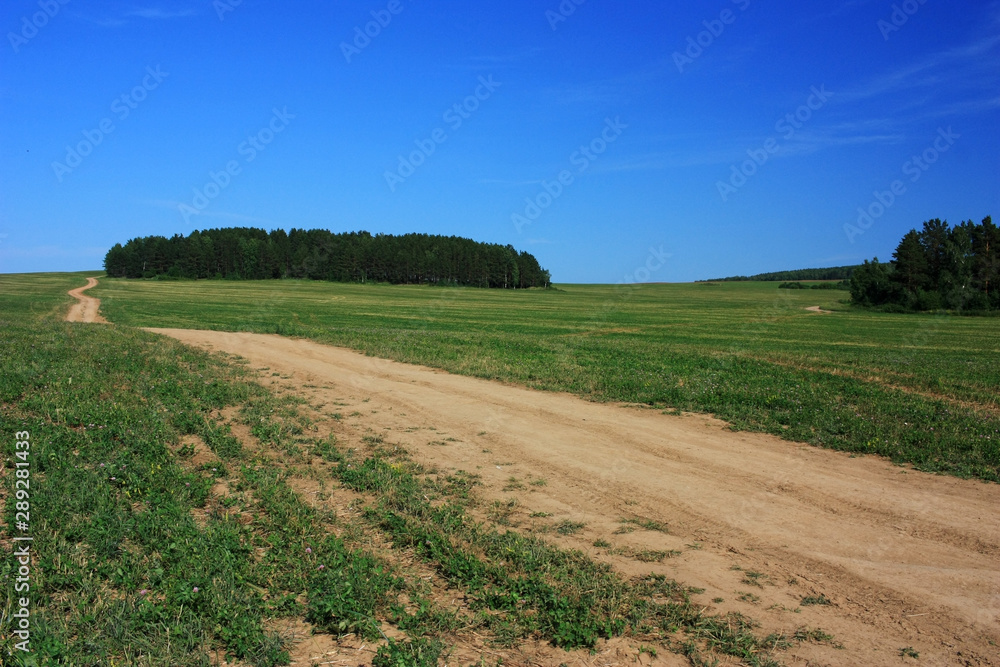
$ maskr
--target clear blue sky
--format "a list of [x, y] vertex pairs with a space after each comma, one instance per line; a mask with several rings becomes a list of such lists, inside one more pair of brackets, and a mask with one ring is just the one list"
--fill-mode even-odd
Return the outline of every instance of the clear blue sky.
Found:
[[[926, 0], [885, 0], [812, 2], [728, 0], [701, 3], [570, 1], [523, 1], [384, 0], [340, 2], [256, 0], [161, 1], [5, 0], [0, 18], [0, 273], [98, 269], [109, 246], [136, 236], [186, 234], [195, 229], [230, 226], [439, 233], [510, 244], [535, 254], [557, 282], [618, 282], [664, 253], [670, 257], [647, 280], [683, 281], [772, 270], [855, 263], [875, 255], [887, 260], [903, 232], [935, 216], [954, 222], [1000, 212], [1000, 2]], [[899, 194], [881, 212], [874, 193], [890, 191], [895, 180]], [[860, 207], [882, 214], [852, 232]]]

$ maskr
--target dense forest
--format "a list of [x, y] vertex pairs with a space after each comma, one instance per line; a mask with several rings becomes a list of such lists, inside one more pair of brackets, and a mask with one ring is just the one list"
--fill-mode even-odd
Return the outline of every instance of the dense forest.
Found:
[[1000, 309], [1000, 231], [988, 215], [979, 225], [969, 221], [953, 226], [938, 219], [925, 222], [921, 231], [912, 230], [905, 235], [894, 252], [892, 263], [866, 262], [853, 275], [851, 281], [852, 301], [858, 305], [894, 310], [921, 311], [946, 309], [953, 310], [980, 311]]
[[357, 232], [335, 234], [327, 230], [266, 230], [250, 228], [227, 228], [192, 232], [189, 236], [152, 236], [132, 239], [124, 245], [116, 244], [105, 256], [104, 269], [110, 277], [142, 278], [235, 279], [252, 280], [296, 278], [342, 282], [449, 285], [513, 289], [550, 286], [550, 275], [530, 253], [517, 251], [511, 245], [485, 244], [462, 238], [417, 234], [398, 236]]
[[705, 282], [752, 281], [785, 282], [789, 281], [814, 280], [849, 280], [853, 272], [859, 266], [842, 266], [838, 267], [791, 270], [758, 274], [753, 276], [735, 276], [707, 281]]
[[850, 280], [842, 280], [838, 282], [827, 282], [811, 283], [805, 284], [797, 281], [793, 282], [784, 282], [779, 285], [779, 289], [791, 289], [795, 290], [799, 289], [824, 290], [841, 290], [848, 291], [850, 288]]

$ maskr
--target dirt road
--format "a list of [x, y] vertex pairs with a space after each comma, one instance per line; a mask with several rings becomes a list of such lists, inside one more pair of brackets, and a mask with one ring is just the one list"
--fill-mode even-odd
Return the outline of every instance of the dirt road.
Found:
[[[587, 525], [580, 534], [553, 538], [612, 563], [626, 573], [658, 572], [706, 590], [696, 598], [713, 612], [739, 611], [763, 623], [763, 631], [821, 627], [843, 646], [804, 642], [784, 654], [788, 665], [899, 665], [904, 647], [919, 653], [919, 665], [1000, 665], [1000, 486], [914, 472], [871, 457], [857, 458], [760, 434], [734, 433], [718, 421], [699, 416], [674, 416], [636, 407], [591, 403], [570, 395], [540, 392], [369, 357], [347, 350], [271, 335], [180, 330], [153, 330], [192, 345], [241, 355], [257, 366], [286, 377], [312, 403], [335, 404], [346, 416], [342, 427], [358, 436], [374, 431], [408, 448], [419, 462], [482, 474], [487, 496], [517, 500], [514, 520], [537, 523], [539, 513], [551, 513], [550, 522], [569, 520]], [[627, 556], [643, 549], [679, 552], [661, 563], [646, 563]], [[668, 524], [668, 532], [634, 529], [621, 523], [622, 518], [648, 519]], [[597, 538], [610, 543], [615, 549], [594, 548]]]
[[87, 285], [67, 292], [70, 295], [79, 301], [71, 307], [66, 317], [66, 321], [72, 322], [91, 323], [108, 323], [99, 313], [100, 301], [96, 298], [85, 295], [84, 292], [97, 285], [97, 279], [89, 276]]

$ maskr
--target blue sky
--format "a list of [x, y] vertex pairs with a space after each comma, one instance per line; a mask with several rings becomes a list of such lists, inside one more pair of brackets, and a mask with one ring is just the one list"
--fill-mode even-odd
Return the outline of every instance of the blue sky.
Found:
[[1000, 214], [1000, 2], [845, 0], [826, 2], [723, 0], [680, 6], [660, 1], [385, 0], [337, 3], [265, 0], [86, 2], [82, 0], [6, 0], [0, 17], [0, 273], [100, 269], [107, 248], [132, 237], [228, 226], [439, 233], [513, 245], [535, 254], [557, 282], [682, 281], [783, 269], [836, 265], [889, 256], [904, 232], [935, 216], [954, 222]]

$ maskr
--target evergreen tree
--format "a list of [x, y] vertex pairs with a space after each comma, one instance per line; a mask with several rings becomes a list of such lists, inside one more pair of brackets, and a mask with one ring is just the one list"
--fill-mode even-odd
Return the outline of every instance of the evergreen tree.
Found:
[[904, 236], [893, 255], [894, 263], [890, 266], [867, 262], [856, 270], [851, 280], [852, 301], [863, 306], [893, 305], [915, 310], [982, 310], [1000, 308], [1000, 231], [988, 215], [979, 225], [969, 221], [953, 227], [938, 218], [925, 222], [920, 232], [912, 230]]
[[911, 230], [903, 238], [893, 255], [895, 263], [895, 268], [892, 278], [893, 282], [901, 286], [912, 302], [916, 303], [919, 291], [928, 288], [928, 264], [924, 248], [921, 243], [920, 236], [915, 230]]
[[1000, 229], [992, 221], [991, 217], [987, 216], [980, 225], [972, 230], [973, 264], [972, 268], [974, 283], [977, 289], [982, 291], [987, 307], [1000, 307]]
[[851, 280], [851, 292], [853, 301], [859, 305], [868, 306], [880, 306], [890, 302], [895, 292], [890, 277], [889, 266], [879, 263], [877, 257], [870, 262], [866, 261], [853, 272]]
[[947, 246], [950, 234], [948, 224], [939, 219], [933, 219], [924, 223], [923, 228], [919, 235], [920, 240], [928, 264], [927, 268], [930, 290], [935, 290], [939, 288], [942, 275], [947, 266]]

